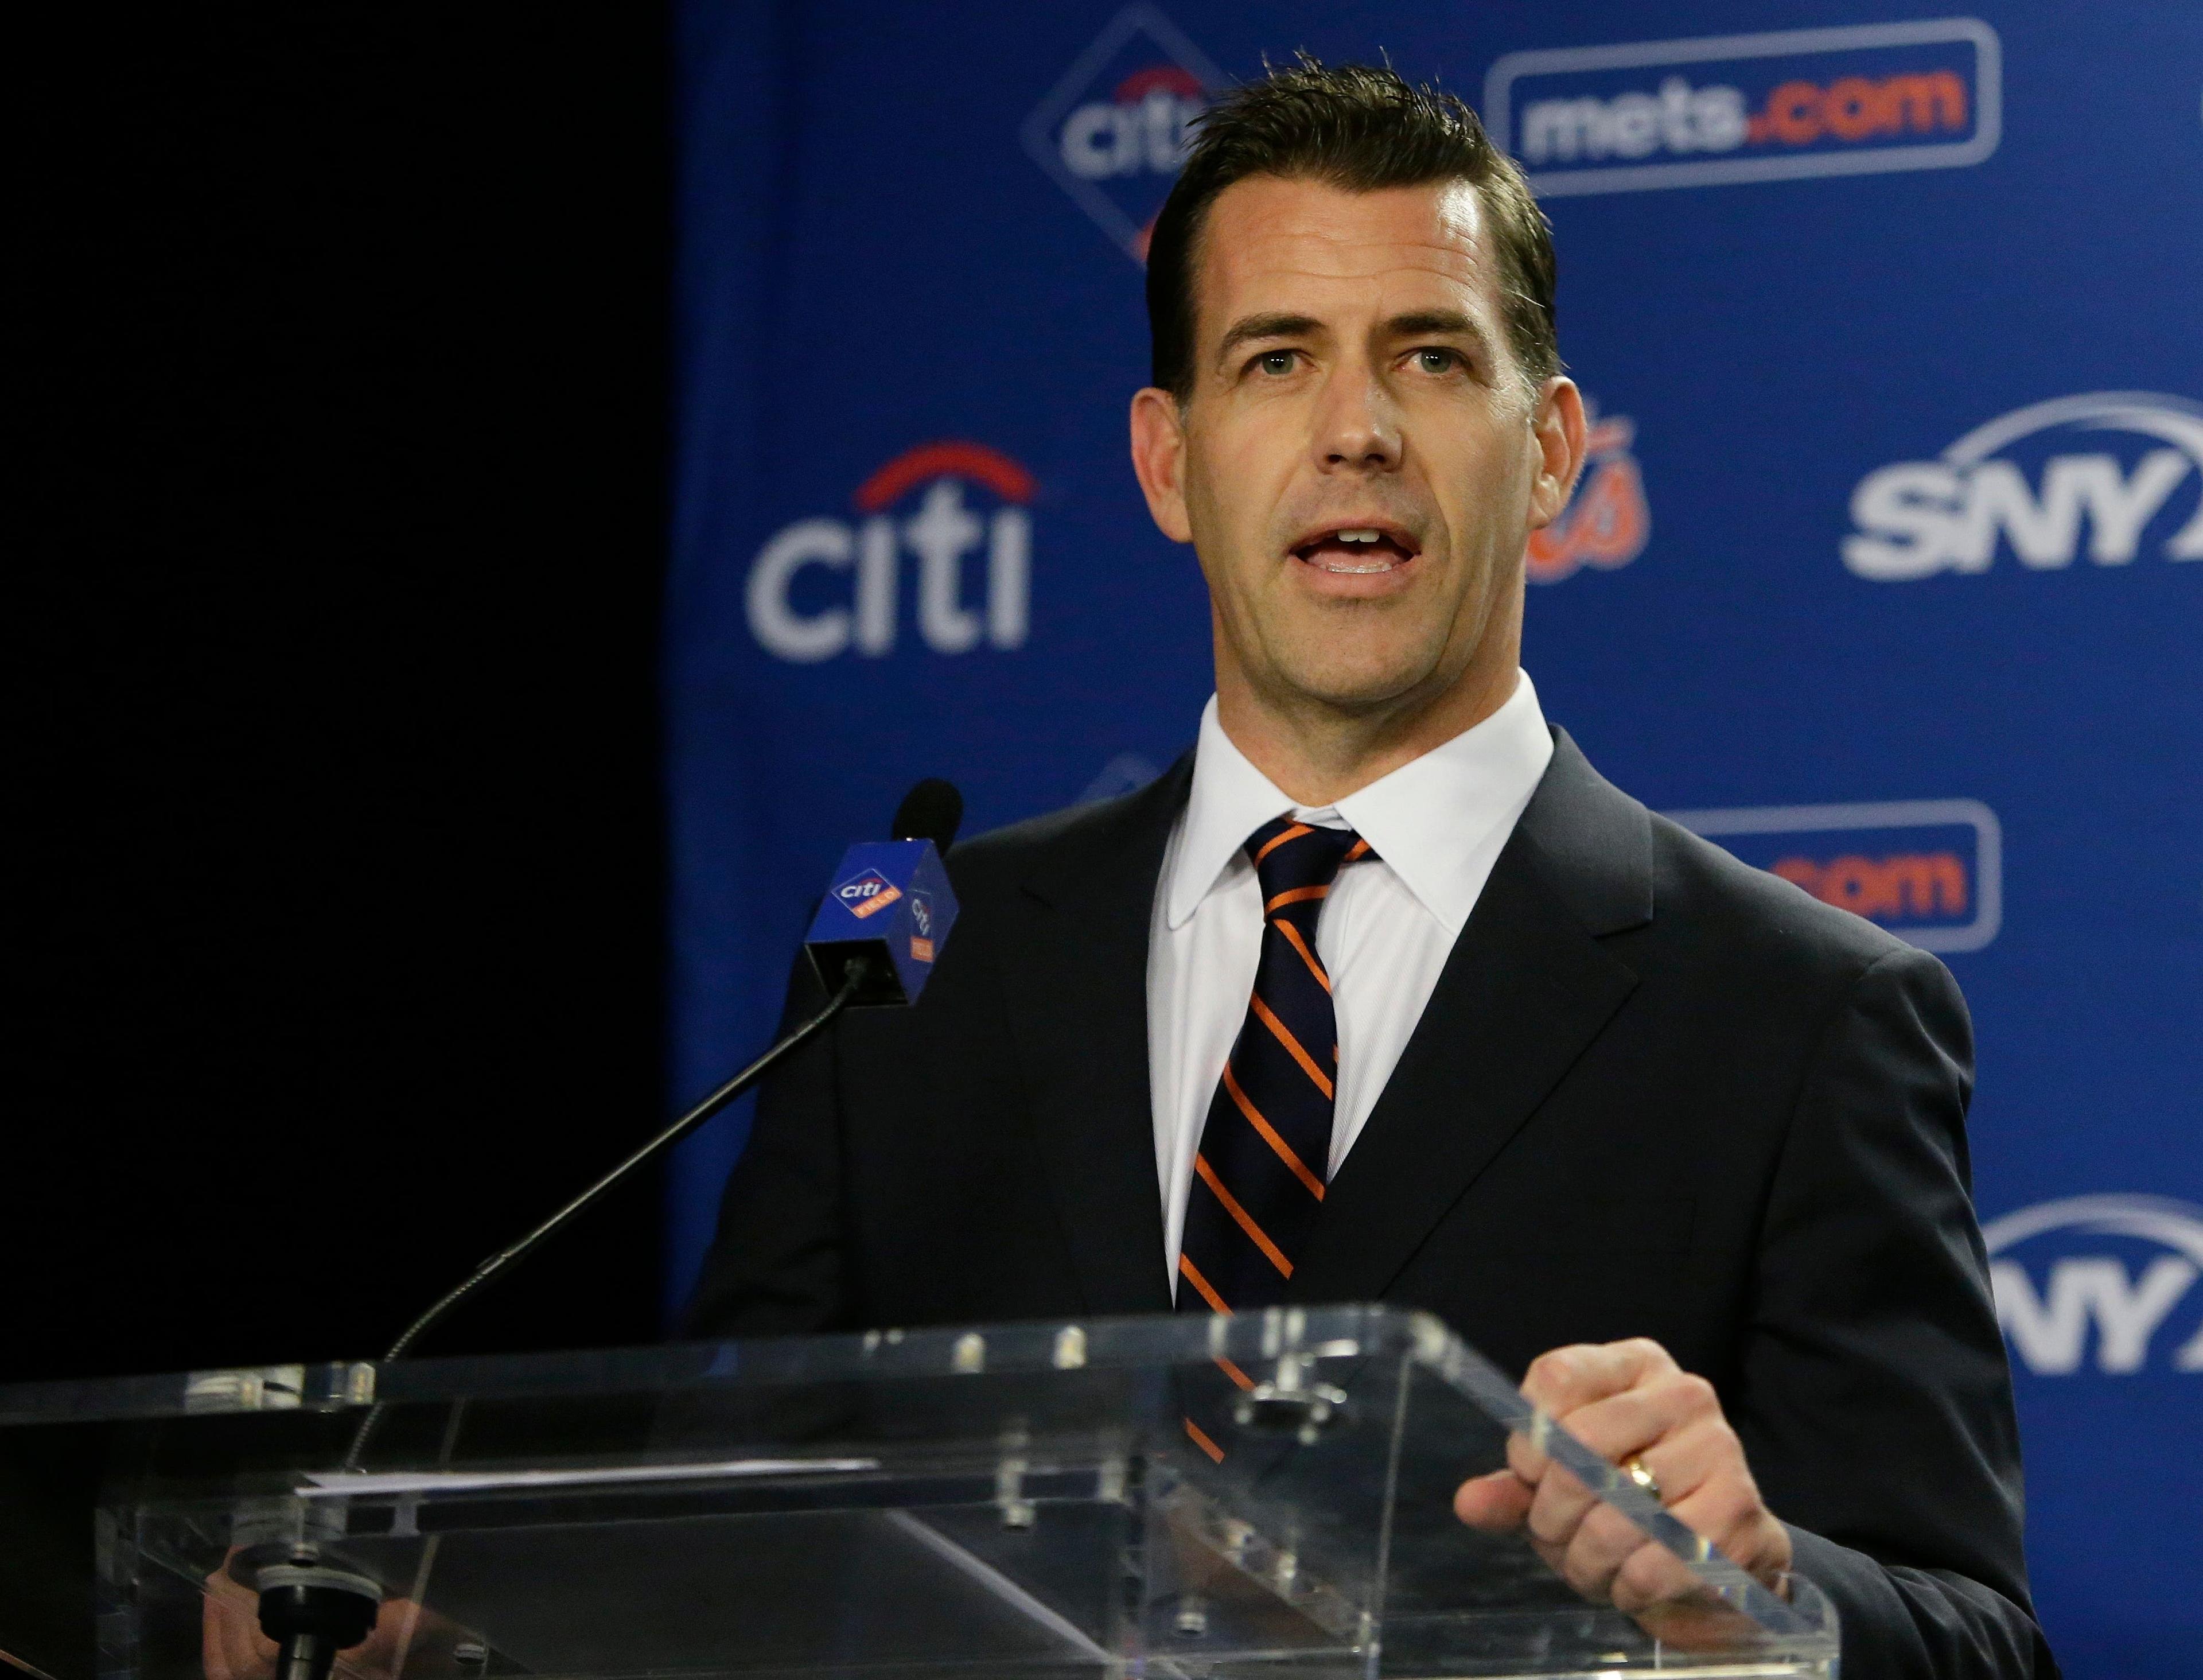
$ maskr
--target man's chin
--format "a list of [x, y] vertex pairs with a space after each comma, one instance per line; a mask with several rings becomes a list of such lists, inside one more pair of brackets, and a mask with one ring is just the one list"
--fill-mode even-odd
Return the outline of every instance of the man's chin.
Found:
[[1343, 650], [1330, 650], [1330, 656], [1280, 670], [1277, 674], [1277, 692], [1297, 707], [1332, 712], [1344, 717], [1368, 717], [1414, 704], [1418, 696], [1434, 696], [1441, 687], [1432, 660], [1372, 654], [1359, 658], [1338, 656]]

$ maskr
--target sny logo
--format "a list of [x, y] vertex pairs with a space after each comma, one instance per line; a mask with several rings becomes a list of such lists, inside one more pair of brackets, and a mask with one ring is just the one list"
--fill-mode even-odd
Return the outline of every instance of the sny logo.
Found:
[[1641, 554], [1649, 539], [1651, 524], [1641, 476], [1631, 450], [1634, 439], [1634, 423], [1625, 417], [1596, 417], [1594, 405], [1587, 397], [1586, 471], [1577, 494], [1560, 519], [1531, 535], [1526, 555], [1526, 572], [1530, 583], [1559, 583], [1585, 565], [1609, 570], [1626, 565]]
[[901, 898], [902, 893], [876, 870], [869, 869], [834, 889], [835, 896], [859, 919], [866, 918], [887, 908]]
[[2022, 1365], [2039, 1375], [2064, 1375], [2079, 1371], [2094, 1329], [2095, 1369], [2108, 1375], [2134, 1375], [2158, 1364], [2176, 1373], [2203, 1372], [2203, 1293], [2192, 1289], [2203, 1270], [2203, 1210], [2171, 1199], [2148, 1195], [2099, 1194], [2057, 1200], [2019, 1210], [1983, 1227], [1998, 1316]]
[[2001, 920], [2000, 825], [1989, 807], [1972, 799], [1670, 812], [1671, 819], [1701, 836], [1716, 839], [1739, 859], [1781, 877], [1824, 901], [1874, 921], [1914, 944], [1935, 952], [1978, 949], [1995, 938]]
[[[934, 652], [956, 655], [986, 643], [1005, 651], [1024, 646], [1029, 629], [1032, 476], [1021, 464], [998, 451], [972, 442], [942, 441], [913, 449], [882, 465], [855, 492], [858, 524], [825, 517], [800, 519], [777, 532], [758, 553], [747, 580], [746, 603], [749, 624], [759, 644], [779, 659], [806, 663], [831, 659], [850, 649], [873, 658], [890, 653], [898, 637], [901, 552], [905, 546], [918, 559], [917, 626], [923, 642]], [[966, 603], [966, 559], [984, 545], [984, 609]], [[985, 521], [964, 504], [966, 485], [979, 485], [999, 503]], [[898, 524], [890, 511], [924, 485], [915, 514]], [[845, 597], [824, 574], [854, 570], [853, 586]]]
[[[1976, 573], [1987, 570], [2005, 547], [2027, 568], [2053, 571], [2070, 566], [2082, 552], [2085, 521], [2088, 558], [2100, 566], [2123, 565], [2136, 559], [2153, 525], [2170, 526], [2175, 499], [2193, 511], [2158, 547], [2168, 560], [2203, 559], [2203, 490], [2188, 496], [2182, 487], [2203, 482], [2203, 404], [2147, 393], [2096, 393], [2041, 402], [1993, 419], [1958, 438], [1934, 461], [1901, 462], [1876, 470], [1858, 483], [1849, 506], [1857, 530], [1842, 541], [1843, 562], [1854, 575], [1876, 581], [1912, 581], [1946, 571]], [[2120, 434], [2117, 452], [2102, 446]], [[2059, 444], [2084, 446], [2052, 453]]]
[[1206, 107], [1208, 92], [1224, 84], [1220, 73], [1179, 30], [1151, 5], [1130, 6], [1112, 21], [1024, 125], [1023, 139], [1028, 151], [1121, 249], [1144, 262], [1152, 224], [1179, 169], [1190, 125]]
[[1994, 151], [1999, 134], [1999, 42], [1993, 30], [1976, 19], [1941, 20], [1522, 52], [1503, 56], [1487, 74], [1485, 116], [1497, 143], [1520, 156], [1540, 195], [1627, 191], [1972, 164]]

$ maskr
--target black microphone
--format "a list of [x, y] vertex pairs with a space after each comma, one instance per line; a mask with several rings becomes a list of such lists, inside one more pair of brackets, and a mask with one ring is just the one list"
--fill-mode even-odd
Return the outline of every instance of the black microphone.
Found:
[[930, 840], [944, 858], [953, 843], [963, 815], [963, 800], [959, 791], [951, 783], [938, 778], [927, 778], [916, 784], [905, 796], [896, 813], [893, 831], [896, 839]]
[[[760, 1056], [530, 1232], [493, 1256], [410, 1323], [381, 1358], [393, 1362], [454, 1308], [519, 1263], [617, 1185], [735, 1101], [821, 1032], [852, 1003], [896, 1004], [916, 1000], [957, 912], [938, 855], [951, 843], [962, 815], [962, 798], [953, 784], [929, 778], [911, 789], [897, 811], [895, 842], [859, 843], [848, 849], [806, 946], [830, 997], [824, 1008], [784, 1034]], [[378, 1403], [363, 1420], [346, 1455], [344, 1469], [357, 1470], [382, 1409]]]

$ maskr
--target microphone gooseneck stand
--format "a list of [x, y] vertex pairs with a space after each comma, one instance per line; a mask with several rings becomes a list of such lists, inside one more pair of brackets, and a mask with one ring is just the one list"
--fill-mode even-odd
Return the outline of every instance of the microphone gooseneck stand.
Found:
[[[263, 1633], [279, 1645], [278, 1680], [328, 1680], [337, 1653], [362, 1642], [373, 1628], [381, 1602], [381, 1586], [368, 1577], [324, 1562], [310, 1546], [301, 1546], [257, 1572], [258, 1618]], [[420, 1337], [457, 1307], [517, 1264], [621, 1180], [725, 1108], [829, 1026], [857, 997], [871, 967], [865, 957], [848, 961], [842, 985], [822, 1010], [783, 1036], [764, 1053], [530, 1232], [485, 1261], [409, 1324], [382, 1357], [383, 1364], [401, 1358]], [[384, 1411], [385, 1402], [375, 1402], [352, 1436], [341, 1465], [346, 1471], [358, 1471]]]

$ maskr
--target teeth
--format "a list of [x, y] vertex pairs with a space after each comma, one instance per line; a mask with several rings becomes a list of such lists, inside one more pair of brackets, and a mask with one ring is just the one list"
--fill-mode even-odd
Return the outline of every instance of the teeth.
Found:
[[1366, 561], [1358, 563], [1333, 559], [1326, 553], [1327, 548], [1335, 553], [1337, 547], [1373, 547], [1387, 541], [1386, 533], [1376, 528], [1350, 528], [1333, 531], [1327, 535], [1311, 541], [1305, 547], [1294, 551], [1306, 562], [1332, 574], [1352, 576], [1379, 574], [1396, 570], [1409, 556], [1403, 551], [1371, 554]]

